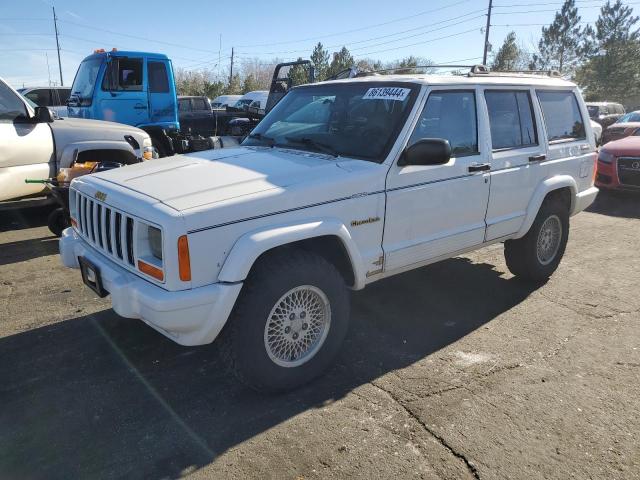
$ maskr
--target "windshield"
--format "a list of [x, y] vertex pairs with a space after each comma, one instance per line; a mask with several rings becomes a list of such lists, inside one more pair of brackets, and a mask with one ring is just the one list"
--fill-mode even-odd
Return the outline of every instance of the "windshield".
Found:
[[81, 106], [87, 106], [91, 105], [93, 92], [100, 67], [102, 63], [103, 58], [93, 58], [95, 59], [86, 60], [81, 63], [75, 77], [71, 91], [71, 95], [78, 97]]
[[616, 123], [635, 122], [640, 122], [640, 112], [633, 112], [626, 114], [619, 118], [616, 122]]
[[[23, 95], [22, 94], [23, 99], [34, 109], [38, 106], [37, 104], [27, 97]], [[27, 89], [21, 89], [23, 91]], [[23, 93], [19, 91], [21, 90], [17, 90], [21, 93]]]
[[235, 103], [234, 108], [241, 108], [245, 106], [246, 105], [248, 105], [254, 100], [250, 99], [240, 99]]
[[276, 146], [328, 153], [338, 156], [346, 156], [378, 162], [382, 162], [386, 157], [414, 102], [418, 89], [417, 85], [371, 82], [343, 84], [329, 84], [296, 88], [289, 92], [257, 126], [242, 144], [247, 146], [256, 145]]

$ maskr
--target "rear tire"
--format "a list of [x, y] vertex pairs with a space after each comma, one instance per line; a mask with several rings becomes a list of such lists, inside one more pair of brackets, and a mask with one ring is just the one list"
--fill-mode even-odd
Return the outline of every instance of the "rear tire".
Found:
[[347, 332], [349, 317], [349, 295], [343, 278], [334, 266], [322, 257], [304, 250], [286, 248], [268, 255], [257, 261], [244, 285], [222, 339], [222, 348], [230, 367], [241, 382], [258, 391], [275, 392], [293, 389], [310, 381], [325, 371], [337, 354]]
[[564, 254], [569, 234], [569, 214], [567, 205], [557, 195], [545, 199], [531, 227], [525, 236], [519, 239], [506, 241], [504, 245], [504, 252], [507, 266], [511, 273], [524, 280], [539, 283], [546, 281], [556, 270]]

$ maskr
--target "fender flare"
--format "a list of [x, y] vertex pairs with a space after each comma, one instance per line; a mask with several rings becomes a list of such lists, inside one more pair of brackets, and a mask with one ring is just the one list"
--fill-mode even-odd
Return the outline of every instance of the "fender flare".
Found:
[[331, 218], [321, 218], [313, 220], [307, 220], [303, 223], [292, 223], [275, 226], [271, 226], [249, 232], [240, 237], [234, 244], [221, 269], [218, 276], [218, 281], [232, 283], [244, 281], [247, 277], [254, 263], [261, 254], [276, 247], [311, 238], [323, 236], [335, 236], [342, 242], [351, 264], [354, 276], [354, 289], [360, 289], [364, 287], [366, 277], [361, 256], [356, 244], [346, 226], [339, 220]]
[[129, 152], [135, 157], [139, 156], [131, 146], [125, 141], [116, 141], [110, 140], [97, 141], [82, 141], [70, 143], [64, 146], [61, 152], [58, 162], [58, 168], [68, 168], [75, 162], [80, 152], [95, 150], [121, 150]]
[[540, 183], [534, 192], [527, 208], [526, 215], [522, 225], [518, 232], [513, 238], [520, 238], [526, 235], [534, 221], [543, 202], [548, 193], [563, 188], [569, 187], [571, 191], [571, 200], [570, 215], [573, 211], [575, 206], [575, 196], [578, 190], [577, 184], [574, 178], [569, 175], [558, 175], [546, 179]]

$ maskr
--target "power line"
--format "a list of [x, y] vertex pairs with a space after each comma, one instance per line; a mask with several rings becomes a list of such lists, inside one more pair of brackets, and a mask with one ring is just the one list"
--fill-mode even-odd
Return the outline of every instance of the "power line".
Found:
[[[461, 24], [484, 17], [484, 14], [437, 28], [387, 41], [349, 49], [354, 51], [371, 48], [413, 38], [449, 28]], [[304, 52], [308, 52], [308, 49], [302, 50], [294, 50], [270, 52], [258, 52], [259, 55], [270, 55], [287, 54]], [[329, 49], [345, 46], [350, 46], [354, 44], [368, 42], [373, 40], [377, 37], [356, 42], [339, 44], [325, 47]], [[405, 32], [397, 32], [397, 33], [376, 38], [383, 38], [403, 33]], [[241, 52], [245, 55], [251, 55], [251, 52]], [[418, 28], [425, 28], [423, 25]]]
[[454, 37], [466, 34], [471, 32], [478, 31], [480, 27], [477, 27], [472, 29], [467, 30], [453, 34], [440, 37], [406, 45], [398, 46], [392, 48], [370, 52], [362, 53], [364, 54], [355, 55], [355, 57], [361, 57], [381, 53], [399, 49], [404, 48], [431, 43], [440, 40]]
[[240, 48], [245, 48], [260, 47], [282, 45], [294, 43], [300, 43], [308, 41], [314, 41], [323, 38], [327, 38], [374, 28], [414, 18], [418, 16], [422, 16], [430, 13], [434, 13], [440, 11], [471, 1], [472, 0], [461, 0], [453, 4], [430, 10], [419, 12], [409, 16], [399, 18], [385, 22], [349, 30], [318, 36], [301, 39], [286, 41], [263, 44], [243, 45], [239, 45]]

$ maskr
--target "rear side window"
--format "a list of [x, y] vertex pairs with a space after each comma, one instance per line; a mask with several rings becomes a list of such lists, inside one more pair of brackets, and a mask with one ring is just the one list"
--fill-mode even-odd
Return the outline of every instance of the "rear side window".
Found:
[[68, 100], [70, 95], [70, 89], [57, 88], [51, 90], [51, 94], [52, 100], [54, 105], [59, 106], [66, 106]]
[[453, 156], [472, 155], [478, 153], [476, 104], [474, 91], [450, 91], [444, 92], [434, 91], [430, 95], [407, 145], [411, 145], [424, 138], [442, 138], [448, 140], [451, 146]]
[[166, 66], [163, 62], [158, 62], [148, 61], [148, 70], [149, 88], [151, 93], [169, 93], [169, 85]]
[[188, 99], [179, 99], [178, 102], [178, 110], [181, 112], [186, 112], [190, 110], [190, 100]]
[[537, 91], [537, 93], [543, 113], [547, 130], [548, 140], [552, 142], [576, 140], [581, 140], [586, 138], [586, 134], [584, 122], [579, 107], [577, 100], [573, 92], [567, 91]]
[[204, 99], [200, 98], [194, 98], [193, 100], [192, 98], [193, 105], [193, 109], [196, 110], [208, 110], [208, 108], [206, 103]]
[[43, 107], [48, 106], [52, 106], [53, 104], [51, 101], [49, 89], [37, 89], [31, 91], [25, 95], [28, 99], [32, 101], [37, 105]]
[[537, 134], [535, 126], [535, 120], [533, 115], [530, 95], [528, 91], [485, 91], [485, 95], [488, 111], [493, 150], [528, 147], [537, 144]]

